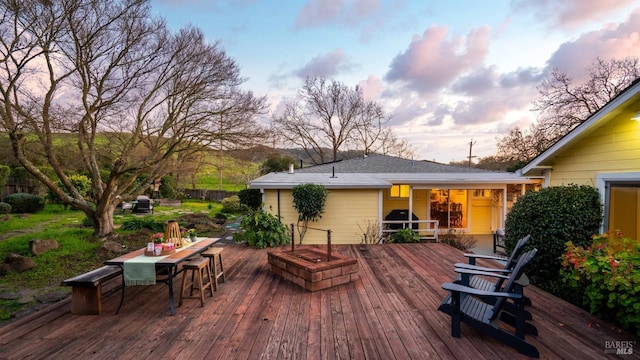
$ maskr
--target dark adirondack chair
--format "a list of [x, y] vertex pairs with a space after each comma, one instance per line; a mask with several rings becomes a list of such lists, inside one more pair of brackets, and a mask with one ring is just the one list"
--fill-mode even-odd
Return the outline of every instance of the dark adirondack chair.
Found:
[[532, 236], [528, 235], [518, 240], [512, 252], [510, 257], [508, 257], [497, 255], [487, 255], [466, 253], [463, 255], [469, 258], [468, 264], [462, 263], [456, 263], [456, 267], [462, 267], [473, 268], [476, 264], [476, 259], [485, 259], [501, 261], [505, 261], [506, 263], [504, 269], [508, 270], [512, 269], [515, 265], [526, 244]]
[[[511, 273], [525, 246], [532, 236], [528, 235], [518, 240], [509, 258], [491, 255], [471, 254], [465, 254], [469, 259], [469, 263], [455, 263], [456, 269], [466, 269], [487, 272], [493, 272], [505, 275]], [[504, 278], [499, 278], [494, 282], [480, 276], [476, 276], [470, 273], [464, 272], [459, 272], [460, 276], [454, 281], [461, 284], [475, 288], [488, 291], [499, 291], [504, 284]], [[475, 265], [475, 260], [479, 258], [505, 261], [504, 267], [493, 268], [481, 267]], [[516, 283], [515, 292], [523, 294], [523, 287], [529, 284], [528, 279], [524, 273]], [[524, 297], [524, 302], [526, 306], [531, 306], [530, 298]]]
[[[487, 291], [466, 286], [459, 283], [445, 283], [441, 286], [450, 293], [440, 306], [438, 310], [451, 316], [451, 334], [455, 337], [460, 337], [461, 322], [482, 333], [487, 335], [512, 347], [521, 353], [531, 357], [540, 357], [537, 348], [525, 341], [525, 334], [531, 331], [526, 328], [536, 328], [526, 322], [523, 298], [522, 294], [514, 292], [516, 282], [523, 273], [525, 267], [536, 254], [537, 248], [526, 252], [521, 255], [509, 276], [473, 270], [476, 276], [493, 276], [506, 279], [505, 285], [498, 291]], [[513, 315], [515, 320], [513, 333], [506, 328], [500, 326], [501, 316], [506, 299], [514, 302], [515, 308]], [[495, 301], [485, 301], [491, 297]]]

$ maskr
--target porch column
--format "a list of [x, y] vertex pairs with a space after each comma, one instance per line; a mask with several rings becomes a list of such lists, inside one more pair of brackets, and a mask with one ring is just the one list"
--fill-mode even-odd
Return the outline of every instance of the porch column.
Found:
[[409, 227], [411, 229], [413, 229], [412, 223], [412, 219], [413, 209], [412, 211], [413, 203], [413, 186], [411, 185], [409, 185], [409, 209], [408, 213]]
[[379, 189], [378, 198], [378, 215], [379, 233], [382, 238], [383, 232], [383, 189]]
[[508, 186], [504, 186], [502, 190], [503, 195], [502, 198], [502, 207], [501, 226], [498, 227], [500, 228], [504, 228], [505, 223], [506, 219], [507, 209], [507, 190]]

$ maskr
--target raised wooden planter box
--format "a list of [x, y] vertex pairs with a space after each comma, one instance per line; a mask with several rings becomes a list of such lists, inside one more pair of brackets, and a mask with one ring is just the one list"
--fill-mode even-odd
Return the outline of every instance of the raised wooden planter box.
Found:
[[358, 279], [358, 263], [356, 259], [338, 254], [332, 253], [331, 259], [327, 259], [327, 252], [316, 248], [299, 248], [293, 251], [268, 252], [268, 260], [272, 272], [312, 292], [351, 282]]

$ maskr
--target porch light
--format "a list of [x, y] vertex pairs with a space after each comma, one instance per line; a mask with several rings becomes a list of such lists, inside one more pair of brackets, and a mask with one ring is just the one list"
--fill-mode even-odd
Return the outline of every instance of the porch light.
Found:
[[631, 120], [638, 121], [640, 122], [640, 111], [636, 114], [634, 114], [636, 115], [632, 117]]

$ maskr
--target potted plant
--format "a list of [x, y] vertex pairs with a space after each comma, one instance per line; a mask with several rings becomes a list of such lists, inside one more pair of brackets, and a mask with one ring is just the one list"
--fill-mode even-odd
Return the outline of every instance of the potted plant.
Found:
[[197, 232], [195, 228], [189, 228], [191, 229], [183, 230], [183, 232], [184, 236], [189, 237], [191, 241], [195, 241], [197, 236]]
[[164, 234], [159, 232], [158, 233], [154, 233], [151, 237], [153, 243], [158, 244], [160, 244], [164, 242]]

